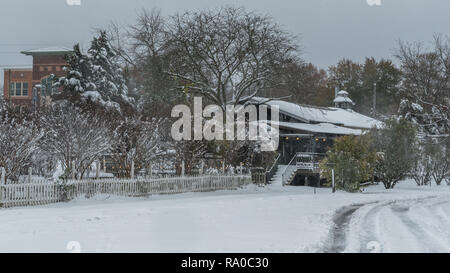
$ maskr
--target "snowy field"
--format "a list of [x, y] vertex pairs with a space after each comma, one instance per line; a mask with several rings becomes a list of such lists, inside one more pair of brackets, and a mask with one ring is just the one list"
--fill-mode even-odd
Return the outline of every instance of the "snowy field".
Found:
[[371, 249], [384, 252], [450, 252], [450, 186], [436, 186], [419, 188], [410, 180], [399, 184], [396, 189], [387, 191], [380, 185], [370, 187], [362, 194], [330, 193], [331, 189], [317, 189], [317, 195], [311, 187], [284, 187], [273, 185], [263, 188], [252, 185], [238, 191], [225, 191], [209, 193], [194, 193], [144, 198], [124, 198], [100, 196], [89, 199], [80, 199], [67, 203], [25, 208], [0, 209], [0, 252], [70, 252], [66, 247], [69, 241], [78, 241], [82, 252], [367, 252]]

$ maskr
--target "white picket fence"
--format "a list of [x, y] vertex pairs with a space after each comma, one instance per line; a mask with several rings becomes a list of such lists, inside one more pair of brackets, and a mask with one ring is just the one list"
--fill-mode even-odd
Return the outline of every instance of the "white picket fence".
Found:
[[116, 179], [94, 180], [70, 180], [63, 183], [55, 183], [41, 180], [36, 183], [16, 184], [12, 184], [0, 185], [0, 206], [6, 208], [21, 206], [27, 206], [40, 205], [65, 201], [70, 200], [79, 196], [92, 196], [96, 194], [107, 194], [121, 196], [129, 196], [133, 197], [157, 194], [174, 194], [190, 192], [204, 192], [222, 190], [233, 190], [252, 183], [252, 179], [250, 175], [234, 175], [232, 176], [205, 176], [183, 177], [155, 178], [140, 178], [131, 180]]

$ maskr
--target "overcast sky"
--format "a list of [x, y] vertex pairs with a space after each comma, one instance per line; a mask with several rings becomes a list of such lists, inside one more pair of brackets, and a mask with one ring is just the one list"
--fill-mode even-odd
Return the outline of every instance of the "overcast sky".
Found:
[[[373, 56], [377, 58], [392, 58], [393, 50], [396, 46], [397, 40], [430, 42], [434, 33], [450, 34], [450, 0], [382, 0], [380, 5], [368, 5], [381, 0], [204, 0], [81, 0], [81, 6], [69, 6], [66, 0], [0, 0], [0, 70], [6, 65], [31, 65], [31, 57], [20, 55], [20, 51], [42, 47], [59, 45], [70, 47], [77, 42], [87, 45], [92, 37], [95, 28], [106, 27], [111, 20], [124, 24], [132, 24], [138, 11], [143, 8], [159, 8], [165, 16], [186, 10], [194, 10], [229, 5], [241, 6], [273, 16], [286, 30], [299, 35], [304, 49], [303, 58], [322, 68], [326, 68], [345, 57], [360, 61], [367, 56]], [[3, 85], [3, 71], [0, 72], [0, 85]]]

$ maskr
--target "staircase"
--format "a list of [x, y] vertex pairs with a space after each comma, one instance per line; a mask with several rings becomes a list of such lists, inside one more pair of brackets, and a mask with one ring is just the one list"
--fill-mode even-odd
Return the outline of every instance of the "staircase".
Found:
[[296, 165], [288, 165], [290, 166], [286, 166], [285, 170], [282, 175], [282, 184], [283, 186], [290, 185], [295, 177], [296, 174], [298, 169]]
[[290, 185], [293, 181], [297, 173], [308, 174], [306, 175], [318, 174], [320, 171], [318, 160], [319, 154], [307, 153], [297, 153], [290, 162], [284, 169], [281, 180], [283, 186]]
[[274, 185], [282, 185], [282, 176], [287, 166], [285, 165], [279, 165], [278, 168], [277, 172], [274, 175], [269, 182], [269, 184]]

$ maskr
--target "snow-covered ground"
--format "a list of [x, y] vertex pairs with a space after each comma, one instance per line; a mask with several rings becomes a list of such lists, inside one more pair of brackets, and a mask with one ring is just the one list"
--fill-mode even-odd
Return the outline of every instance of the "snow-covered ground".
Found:
[[330, 189], [317, 189], [316, 195], [310, 187], [282, 187], [277, 184], [262, 188], [252, 185], [242, 190], [159, 196], [144, 198], [122, 198], [102, 195], [89, 199], [80, 199], [67, 203], [35, 207], [0, 209], [0, 252], [69, 252], [66, 247], [69, 242], [79, 242], [82, 252], [327, 252], [364, 252], [373, 247], [377, 250], [391, 252], [441, 252], [450, 251], [450, 186], [417, 187], [411, 180], [399, 184], [395, 190], [385, 191], [382, 185], [369, 187], [363, 194], [352, 194], [340, 192], [332, 194]]

